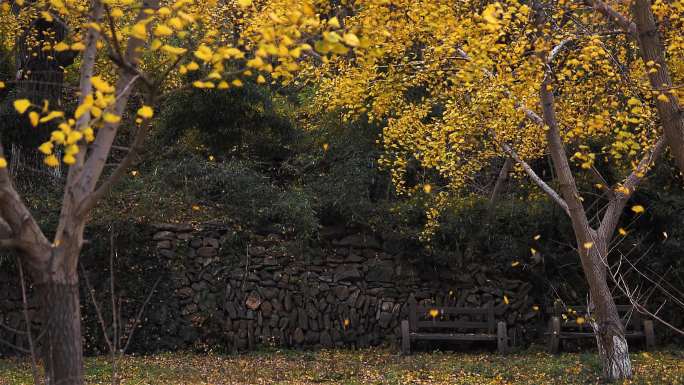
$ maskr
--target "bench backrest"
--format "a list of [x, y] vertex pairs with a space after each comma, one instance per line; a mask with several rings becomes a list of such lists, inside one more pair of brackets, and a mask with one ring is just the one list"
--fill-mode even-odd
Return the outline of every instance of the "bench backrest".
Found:
[[[627, 330], [641, 331], [643, 324], [643, 316], [631, 305], [616, 305], [618, 313], [624, 325]], [[573, 314], [567, 317], [571, 321], [579, 316], [586, 317], [587, 313], [587, 306], [568, 306], [566, 309], [561, 303], [556, 302], [553, 307], [547, 308], [547, 313], [556, 316], [561, 316], [564, 314], [568, 315], [568, 311], [572, 310]], [[577, 325], [578, 327], [583, 328], [589, 327], [588, 321], [586, 325]], [[572, 326], [576, 325], [576, 322], [568, 322], [567, 325]]]
[[409, 327], [411, 331], [418, 331], [422, 329], [462, 330], [470, 332], [485, 331], [489, 334], [496, 334], [496, 327], [495, 310], [493, 306], [489, 306], [481, 308], [450, 307], [430, 306], [417, 305], [416, 303], [410, 303], [409, 310]]

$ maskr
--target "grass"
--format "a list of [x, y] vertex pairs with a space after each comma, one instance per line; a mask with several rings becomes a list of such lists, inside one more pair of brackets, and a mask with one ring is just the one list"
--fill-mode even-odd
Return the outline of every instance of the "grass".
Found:
[[[518, 384], [530, 385], [601, 384], [598, 375], [600, 368], [595, 354], [563, 354], [558, 356], [532, 351], [506, 356], [483, 353], [472, 354], [460, 353], [420, 353], [407, 357], [398, 356], [394, 351], [382, 349], [328, 350], [313, 352], [281, 351], [265, 351], [239, 355], [169, 353], [150, 356], [127, 356], [120, 362], [122, 383], [128, 385], [159, 384], [275, 385], [314, 384], [358, 385], [363, 384], [401, 385], [408, 384], [491, 385]], [[625, 384], [675, 385], [684, 383], [684, 352], [633, 353], [634, 378]], [[0, 385], [31, 384], [31, 372], [28, 363], [22, 360], [0, 360]], [[109, 384], [111, 372], [106, 356], [86, 359], [86, 384]]]

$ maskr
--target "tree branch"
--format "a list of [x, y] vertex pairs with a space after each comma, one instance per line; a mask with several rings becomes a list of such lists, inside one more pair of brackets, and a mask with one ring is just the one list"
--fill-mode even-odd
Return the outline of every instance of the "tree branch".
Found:
[[534, 170], [530, 167], [528, 163], [522, 160], [514, 150], [506, 143], [502, 143], [501, 146], [504, 151], [523, 168], [526, 173], [535, 184], [539, 187], [555, 202], [559, 205], [568, 216], [570, 215], [569, 209], [567, 204], [563, 198], [550, 186], [539, 177]]
[[638, 33], [636, 24], [629, 20], [630, 19], [613, 8], [608, 4], [600, 0], [584, 0], [584, 3], [592, 7], [597, 11], [602, 14], [607, 18], [611, 20], [617, 24], [622, 30], [632, 37], [636, 39]]

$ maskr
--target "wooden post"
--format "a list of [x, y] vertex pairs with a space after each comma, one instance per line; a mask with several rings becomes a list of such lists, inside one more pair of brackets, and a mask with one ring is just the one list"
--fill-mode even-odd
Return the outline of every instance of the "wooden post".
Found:
[[560, 335], [561, 329], [560, 318], [554, 315], [549, 322], [549, 329], [548, 327], [549, 334], [548, 349], [551, 354], [555, 354], [558, 353], [560, 345]]
[[655, 348], [655, 344], [654, 325], [652, 320], [644, 320], [643, 322], [643, 326], [646, 345], [646, 350], [652, 350]]
[[403, 355], [409, 355], [410, 353], [410, 338], [409, 321], [407, 320], [402, 320], [401, 325], [402, 340], [401, 343], [401, 350]]
[[508, 349], [508, 345], [507, 326], [505, 322], [501, 321], [497, 325], [497, 345], [498, 351], [501, 355], [506, 354]]

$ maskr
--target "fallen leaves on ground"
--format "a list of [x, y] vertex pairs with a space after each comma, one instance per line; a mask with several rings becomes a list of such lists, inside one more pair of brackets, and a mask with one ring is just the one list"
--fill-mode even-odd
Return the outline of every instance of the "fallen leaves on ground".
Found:
[[[564, 354], [556, 356], [538, 352], [528, 352], [504, 356], [488, 353], [419, 353], [404, 358], [389, 349], [365, 349], [360, 350], [326, 350], [311, 352], [283, 350], [234, 355], [177, 353], [169, 353], [150, 356], [126, 356], [119, 362], [122, 384], [240, 385], [280, 384], [285, 385], [333, 384], [350, 385], [370, 384], [461, 385], [493, 385], [520, 384], [529, 385], [600, 384], [598, 362], [595, 354]], [[634, 378], [624, 384], [684, 384], [684, 362], [681, 352], [633, 353]], [[30, 366], [23, 360], [0, 360], [0, 385], [31, 384]], [[106, 357], [86, 359], [88, 384], [110, 384], [110, 367]]]

